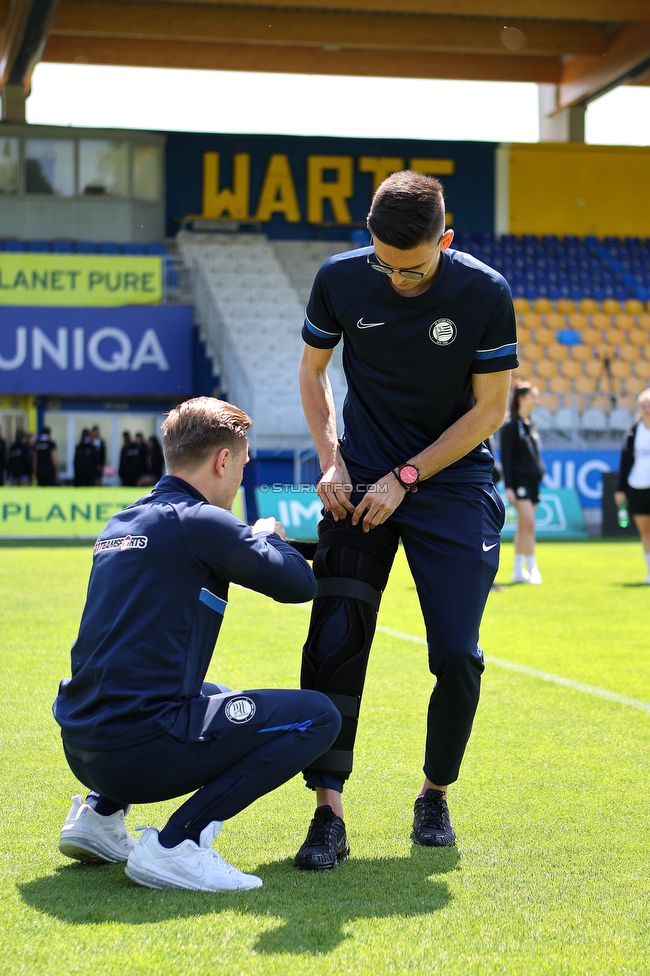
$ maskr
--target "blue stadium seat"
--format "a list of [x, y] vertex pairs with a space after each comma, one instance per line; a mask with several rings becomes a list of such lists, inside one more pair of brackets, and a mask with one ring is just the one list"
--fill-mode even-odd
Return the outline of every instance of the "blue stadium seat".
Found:
[[66, 254], [73, 253], [74, 249], [72, 241], [66, 240], [56, 240], [51, 242], [51, 249], [52, 253]]
[[167, 248], [165, 242], [150, 242], [145, 245], [145, 251], [148, 255], [157, 256], [167, 256]]
[[125, 254], [137, 255], [141, 255], [145, 253], [144, 246], [142, 243], [136, 242], [127, 242], [122, 245], [122, 253]]
[[43, 240], [35, 240], [33, 241], [27, 241], [26, 250], [31, 253], [50, 253], [50, 242]]
[[82, 254], [92, 254], [97, 253], [97, 246], [94, 242], [88, 241], [77, 241], [74, 247], [74, 252]]
[[18, 240], [13, 239], [11, 240], [5, 240], [3, 249], [6, 252], [18, 253], [26, 251], [25, 242]]
[[109, 255], [117, 255], [122, 253], [122, 247], [118, 242], [110, 241], [103, 242], [99, 242], [97, 246], [98, 253]]

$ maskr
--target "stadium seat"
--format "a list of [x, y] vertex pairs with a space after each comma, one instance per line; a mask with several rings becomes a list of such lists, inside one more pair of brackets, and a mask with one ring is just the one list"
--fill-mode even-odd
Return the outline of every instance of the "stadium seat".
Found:
[[51, 249], [52, 253], [67, 254], [73, 253], [74, 248], [73, 246], [73, 242], [69, 240], [56, 240], [51, 242]]
[[635, 316], [643, 313], [644, 309], [643, 303], [637, 299], [628, 299], [625, 303], [625, 309], [628, 314]]
[[604, 333], [607, 344], [613, 349], [617, 348], [626, 343], [626, 334], [619, 329], [611, 325]]
[[644, 359], [639, 358], [635, 363], [634, 370], [636, 376], [641, 377], [646, 380], [650, 380], [650, 359]]
[[551, 393], [563, 395], [571, 392], [571, 379], [562, 375], [556, 375], [549, 378], [548, 386]]
[[574, 386], [577, 393], [589, 395], [595, 393], [596, 389], [596, 379], [587, 375], [581, 375], [575, 379]]
[[647, 332], [650, 332], [650, 313], [644, 312], [638, 315], [637, 319], [637, 323], [639, 327], [643, 329]]
[[525, 313], [521, 317], [522, 321], [528, 329], [532, 329], [534, 330], [543, 326], [542, 316], [538, 313], [530, 311]]
[[627, 395], [638, 396], [649, 384], [647, 379], [641, 376], [632, 375], [625, 380], [625, 394]]
[[612, 360], [610, 368], [611, 370], [611, 375], [617, 379], [625, 379], [631, 375], [631, 370], [630, 363], [619, 358], [616, 358]]
[[599, 311], [599, 307], [597, 302], [592, 298], [583, 298], [580, 303], [580, 311], [584, 314], [591, 315]]
[[24, 241], [9, 239], [11, 240], [5, 240], [4, 243], [3, 249], [5, 252], [16, 253], [23, 253], [26, 249]]
[[537, 297], [534, 302], [534, 307], [535, 311], [543, 314], [550, 313], [554, 311], [552, 302], [549, 298], [543, 297]]
[[610, 412], [609, 423], [610, 430], [615, 430], [624, 431], [629, 427], [632, 422], [632, 415], [626, 410], [619, 405]]
[[122, 253], [132, 255], [140, 255], [145, 254], [144, 245], [138, 242], [127, 242], [122, 245]]
[[639, 351], [639, 347], [630, 343], [623, 343], [619, 348], [619, 356], [621, 360], [630, 363], [634, 363], [640, 356]]
[[608, 429], [608, 423], [606, 413], [596, 408], [592, 407], [584, 411], [580, 418], [580, 427], [587, 430], [604, 431]]
[[590, 347], [583, 344], [570, 346], [571, 359], [582, 363], [587, 361], [594, 356]]
[[75, 253], [86, 254], [92, 254], [97, 253], [97, 246], [94, 242], [88, 241], [77, 241], [74, 246]]
[[584, 371], [587, 376], [597, 379], [604, 375], [604, 364], [600, 358], [594, 358], [584, 363]]
[[549, 379], [558, 376], [557, 363], [549, 359], [542, 359], [536, 362], [536, 376]]
[[525, 353], [527, 361], [534, 363], [544, 359], [544, 351], [542, 346], [536, 343], [529, 343], [531, 342], [525, 344]]
[[521, 296], [516, 296], [513, 300], [514, 307], [517, 314], [526, 313], [530, 310], [530, 305], [528, 301], [525, 297]]
[[118, 242], [110, 241], [99, 242], [97, 246], [98, 253], [108, 255], [118, 255], [122, 253], [121, 245]]
[[574, 429], [576, 422], [576, 413], [570, 406], [563, 406], [554, 414], [554, 425], [555, 429], [568, 431]]
[[615, 323], [617, 328], [625, 332], [628, 332], [636, 327], [636, 322], [634, 316], [627, 313], [620, 313], [615, 316]]
[[556, 362], [561, 362], [564, 360], [569, 358], [569, 351], [568, 346], [561, 342], [554, 341], [547, 345], [547, 351], [550, 359], [554, 360]]
[[603, 301], [602, 307], [604, 312], [608, 314], [617, 314], [621, 312], [621, 307], [620, 302], [612, 298], [608, 298]]
[[594, 398], [592, 402], [592, 407], [597, 410], [599, 410], [608, 415], [612, 408], [612, 397], [605, 395], [601, 395]]
[[554, 415], [548, 410], [540, 406], [532, 412], [532, 416], [539, 431], [547, 431], [553, 429], [554, 425]]
[[546, 346], [555, 341], [555, 332], [546, 326], [542, 325], [535, 328], [535, 338], [536, 342], [543, 346]]
[[557, 304], [557, 308], [558, 312], [563, 313], [575, 313], [575, 304], [573, 300], [569, 298], [563, 297], [558, 300]]
[[562, 376], [566, 377], [569, 379], [575, 379], [578, 377], [583, 375], [582, 363], [574, 359], [567, 359], [561, 362], [561, 366]]
[[27, 252], [34, 253], [50, 253], [50, 242], [43, 240], [33, 240], [27, 242], [26, 247]]
[[601, 342], [602, 338], [602, 331], [594, 327], [590, 326], [582, 330], [582, 338], [584, 343], [590, 346], [594, 346]]
[[592, 324], [594, 328], [604, 331], [610, 328], [612, 324], [612, 316], [601, 312], [597, 312], [592, 315]]
[[166, 256], [168, 252], [166, 244], [162, 242], [150, 242], [145, 245], [145, 253], [152, 256]]
[[544, 393], [540, 395], [540, 407], [535, 409], [542, 409], [549, 413], [554, 413], [560, 408], [560, 400], [557, 395]]
[[629, 342], [632, 346], [639, 347], [644, 347], [649, 341], [648, 332], [636, 326], [627, 333]]
[[556, 332], [565, 328], [567, 323], [566, 316], [557, 312], [550, 312], [546, 314], [546, 326]]
[[637, 408], [637, 402], [636, 397], [627, 395], [620, 398], [617, 404], [618, 409], [626, 410], [631, 417], [634, 418]]

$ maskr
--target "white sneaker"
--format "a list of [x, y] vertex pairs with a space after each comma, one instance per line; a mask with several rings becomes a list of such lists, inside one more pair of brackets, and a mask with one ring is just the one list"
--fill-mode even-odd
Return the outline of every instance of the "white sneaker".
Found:
[[518, 572], [514, 572], [511, 579], [511, 583], [527, 583], [531, 582], [530, 574], [526, 569], [522, 569]]
[[79, 794], [72, 797], [73, 805], [66, 819], [60, 834], [59, 849], [62, 854], [86, 863], [117, 863], [126, 861], [136, 844], [135, 840], [128, 832], [125, 825], [125, 812], [120, 810], [109, 816], [101, 816], [83, 800]]
[[542, 577], [538, 568], [536, 567], [529, 572], [529, 577], [528, 582], [534, 585], [538, 585], [542, 584]]
[[213, 891], [224, 892], [257, 888], [263, 885], [261, 878], [243, 873], [225, 861], [211, 846], [222, 827], [222, 823], [214, 821], [201, 832], [199, 845], [188, 839], [170, 850], [159, 844], [158, 833], [154, 828], [147, 829], [142, 835], [137, 845], [129, 856], [125, 871], [128, 877], [138, 884], [155, 889], [165, 889], [176, 888], [203, 891]]

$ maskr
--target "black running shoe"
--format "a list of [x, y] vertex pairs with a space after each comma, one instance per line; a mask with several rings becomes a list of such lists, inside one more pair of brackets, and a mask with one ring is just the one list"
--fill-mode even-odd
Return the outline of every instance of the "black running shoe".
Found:
[[337, 863], [348, 856], [350, 848], [346, 834], [344, 821], [334, 813], [329, 805], [323, 805], [316, 809], [314, 817], [311, 822], [306, 839], [295, 857], [294, 865], [299, 868], [309, 870], [325, 870], [335, 868]]
[[416, 843], [425, 846], [451, 846], [455, 844], [456, 836], [450, 821], [449, 812], [444, 792], [434, 789], [428, 789], [424, 794], [416, 798], [414, 808], [413, 837]]

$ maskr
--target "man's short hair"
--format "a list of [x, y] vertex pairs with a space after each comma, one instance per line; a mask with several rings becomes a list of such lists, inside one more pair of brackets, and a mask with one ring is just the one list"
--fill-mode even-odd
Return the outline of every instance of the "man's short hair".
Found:
[[373, 237], [387, 245], [402, 250], [409, 250], [440, 238], [445, 228], [445, 208], [442, 183], [435, 178], [408, 170], [394, 172], [382, 182], [375, 192], [367, 219], [367, 225]]
[[233, 404], [212, 397], [202, 396], [185, 401], [170, 411], [162, 425], [163, 439], [163, 452], [167, 470], [171, 472], [178, 469], [196, 470], [212, 452], [227, 448], [236, 453], [246, 447], [246, 433], [253, 422], [248, 415]]

